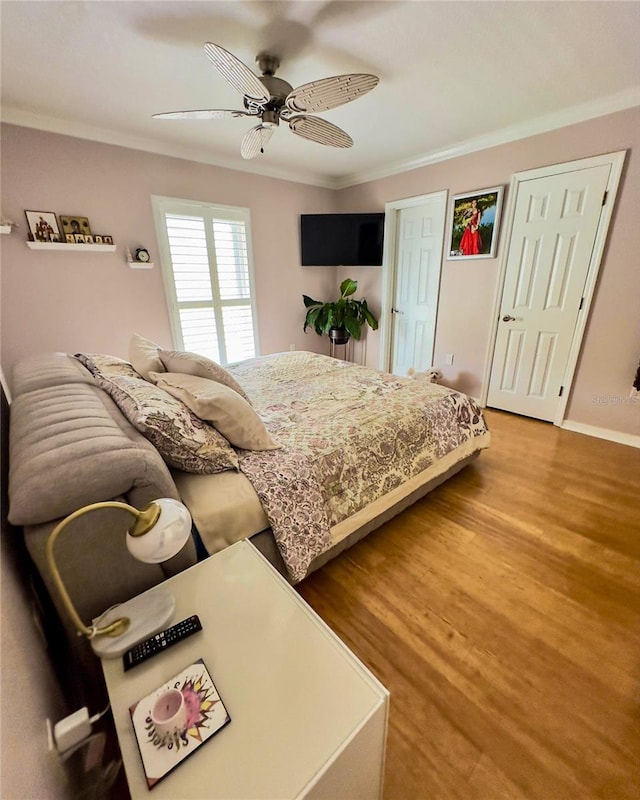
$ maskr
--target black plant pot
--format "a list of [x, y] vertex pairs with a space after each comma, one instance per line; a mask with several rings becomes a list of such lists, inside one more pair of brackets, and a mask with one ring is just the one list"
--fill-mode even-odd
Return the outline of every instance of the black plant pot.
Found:
[[347, 344], [350, 338], [350, 333], [346, 329], [342, 328], [331, 328], [328, 333], [328, 336], [331, 342], [335, 345], [342, 345]]

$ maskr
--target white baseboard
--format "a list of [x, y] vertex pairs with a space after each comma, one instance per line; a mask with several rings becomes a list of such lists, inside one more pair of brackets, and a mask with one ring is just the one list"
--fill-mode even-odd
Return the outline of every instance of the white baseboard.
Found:
[[595, 437], [638, 448], [640, 448], [640, 436], [581, 423], [566, 420], [559, 426], [563, 429]]

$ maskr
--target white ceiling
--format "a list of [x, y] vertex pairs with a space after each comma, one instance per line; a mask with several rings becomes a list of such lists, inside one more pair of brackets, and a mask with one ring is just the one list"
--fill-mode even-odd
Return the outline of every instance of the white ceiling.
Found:
[[[153, 0], [76, 2], [5, 0], [0, 4], [2, 117], [5, 121], [321, 185], [342, 186], [470, 150], [640, 104], [640, 2], [494, 2], [372, 1], [329, 2], [242, 0], [228, 2]], [[254, 120], [164, 121], [151, 119], [153, 113], [194, 108], [242, 108], [242, 99], [213, 68], [202, 50], [205, 40], [220, 44], [257, 72], [256, 53], [267, 49], [282, 59], [277, 75], [294, 86], [327, 76], [351, 72], [372, 72], [380, 77], [378, 88], [352, 103], [319, 115], [347, 130], [355, 141], [349, 151], [322, 146], [294, 136], [283, 122], [263, 155], [246, 163], [239, 156], [240, 140]]]

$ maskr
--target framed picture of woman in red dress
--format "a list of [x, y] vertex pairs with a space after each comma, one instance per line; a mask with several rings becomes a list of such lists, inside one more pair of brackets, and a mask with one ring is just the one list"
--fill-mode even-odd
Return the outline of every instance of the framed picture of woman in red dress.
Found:
[[452, 260], [478, 258], [494, 258], [496, 252], [503, 188], [500, 186], [469, 193], [453, 196], [451, 211], [451, 235], [447, 259]]

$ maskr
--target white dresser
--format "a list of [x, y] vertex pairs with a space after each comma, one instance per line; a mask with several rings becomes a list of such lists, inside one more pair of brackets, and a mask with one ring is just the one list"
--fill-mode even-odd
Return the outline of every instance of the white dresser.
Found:
[[152, 800], [167, 798], [174, 800], [286, 800], [291, 797], [318, 800], [375, 800], [381, 799], [389, 693], [249, 542], [239, 542], [162, 584], [176, 596], [175, 622], [198, 613], [204, 630], [125, 673], [120, 658], [102, 661], [132, 800], [150, 797], [128, 708], [200, 657], [204, 659], [232, 720], [152, 789]]

